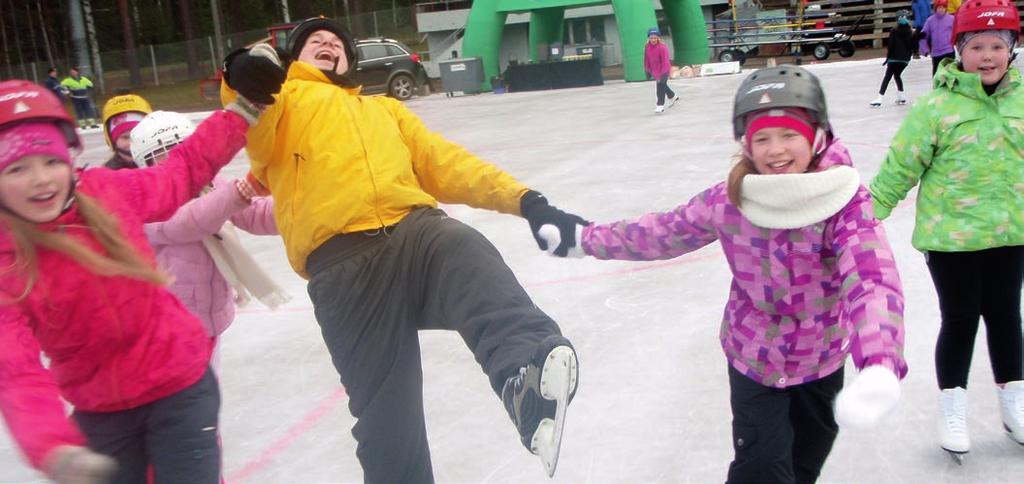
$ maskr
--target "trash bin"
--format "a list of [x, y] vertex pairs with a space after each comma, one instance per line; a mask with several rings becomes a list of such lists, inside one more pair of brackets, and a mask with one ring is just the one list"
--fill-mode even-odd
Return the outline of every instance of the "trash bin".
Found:
[[491, 79], [491, 83], [492, 89], [494, 94], [504, 94], [505, 92], [504, 79], [500, 76], [493, 76]]
[[581, 44], [575, 46], [575, 51], [577, 55], [591, 55], [597, 60], [600, 65], [603, 65], [602, 61], [603, 47], [601, 44]]
[[483, 69], [481, 57], [471, 57], [467, 58], [451, 59], [438, 62], [441, 78], [442, 89], [449, 97], [455, 92], [462, 92], [466, 94], [473, 94], [481, 92], [481, 88], [483, 81]]

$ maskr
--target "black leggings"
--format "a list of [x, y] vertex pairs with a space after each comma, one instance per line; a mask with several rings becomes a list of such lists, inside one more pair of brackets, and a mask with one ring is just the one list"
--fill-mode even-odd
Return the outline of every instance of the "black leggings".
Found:
[[936, 73], [938, 68], [941, 61], [947, 58], [955, 58], [955, 52], [952, 52], [938, 56], [932, 56], [932, 72], [933, 78]]
[[675, 98], [675, 93], [668, 85], [668, 78], [670, 77], [666, 74], [658, 79], [656, 85], [657, 105], [660, 106], [664, 105], [666, 96], [670, 99]]
[[903, 83], [901, 75], [908, 64], [901, 62], [890, 62], [887, 63], [887, 68], [882, 81], [879, 93], [880, 95], [884, 95], [890, 80], [894, 78], [898, 91], [902, 92], [904, 89]]
[[980, 317], [984, 318], [990, 359], [995, 381], [1000, 384], [1022, 379], [1022, 340], [1020, 300], [1024, 270], [1024, 245], [969, 252], [927, 252], [927, 264], [937, 291], [942, 321], [936, 346], [935, 361], [939, 389], [967, 387], [968, 375]]

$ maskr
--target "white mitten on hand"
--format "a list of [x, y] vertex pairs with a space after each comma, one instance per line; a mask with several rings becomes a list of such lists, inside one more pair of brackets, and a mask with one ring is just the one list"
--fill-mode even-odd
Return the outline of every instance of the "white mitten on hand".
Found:
[[893, 410], [898, 402], [901, 392], [898, 378], [894, 372], [887, 367], [874, 365], [864, 368], [853, 382], [841, 390], [836, 398], [834, 412], [837, 423], [842, 427], [857, 428], [864, 428], [874, 425], [882, 418]]
[[105, 484], [117, 469], [117, 463], [113, 458], [94, 452], [87, 448], [79, 446], [64, 445], [57, 448], [50, 453], [43, 465], [45, 471], [53, 481], [59, 484]]
[[[538, 235], [547, 242], [547, 247], [546, 252], [554, 257], [561, 257], [554, 254], [555, 249], [561, 244], [561, 238], [559, 230], [555, 225], [545, 224], [539, 228]], [[583, 225], [575, 225], [575, 237], [576, 243], [568, 248], [566, 258], [582, 258], [586, 255], [581, 245]]]

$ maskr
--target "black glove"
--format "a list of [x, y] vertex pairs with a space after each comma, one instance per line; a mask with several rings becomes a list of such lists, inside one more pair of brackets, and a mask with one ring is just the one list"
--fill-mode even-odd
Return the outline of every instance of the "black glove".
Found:
[[559, 231], [561, 242], [552, 254], [561, 257], [565, 257], [570, 249], [576, 246], [576, 226], [581, 225], [585, 226], [591, 223], [576, 215], [567, 213], [549, 204], [546, 198], [538, 192], [530, 190], [521, 197], [520, 208], [522, 216], [527, 219], [534, 238], [541, 250], [548, 250], [547, 241], [539, 235], [539, 231], [542, 226], [547, 224], [554, 225]]
[[286, 52], [280, 49], [276, 49], [264, 44], [259, 44], [251, 49], [241, 48], [230, 53], [224, 60], [224, 79], [227, 85], [252, 102], [267, 105], [275, 103], [272, 95], [279, 92], [286, 77], [287, 66], [290, 60]]

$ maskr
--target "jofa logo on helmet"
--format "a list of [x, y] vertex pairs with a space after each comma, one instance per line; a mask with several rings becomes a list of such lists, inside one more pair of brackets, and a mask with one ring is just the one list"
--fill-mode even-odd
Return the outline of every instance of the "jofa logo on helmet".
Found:
[[160, 129], [155, 132], [154, 135], [159, 135], [169, 131], [180, 129], [180, 127], [176, 125], [171, 125], [173, 126], [168, 126]]
[[20, 91], [7, 94], [0, 96], [0, 102], [3, 102], [15, 99], [26, 98], [34, 98], [39, 96], [39, 93], [34, 91]]
[[123, 96], [125, 97], [119, 97], [111, 99], [111, 104], [116, 105], [126, 103], [131, 103], [135, 101], [134, 97]]
[[1005, 17], [1006, 13], [1003, 11], [988, 11], [984, 12], [981, 12], [978, 16], [977, 18], [994, 17]]
[[746, 92], [745, 95], [748, 95], [756, 92], [768, 90], [773, 90], [784, 89], [787, 83], [783, 82], [776, 82], [774, 83], [767, 83], [758, 85], [753, 87]]

